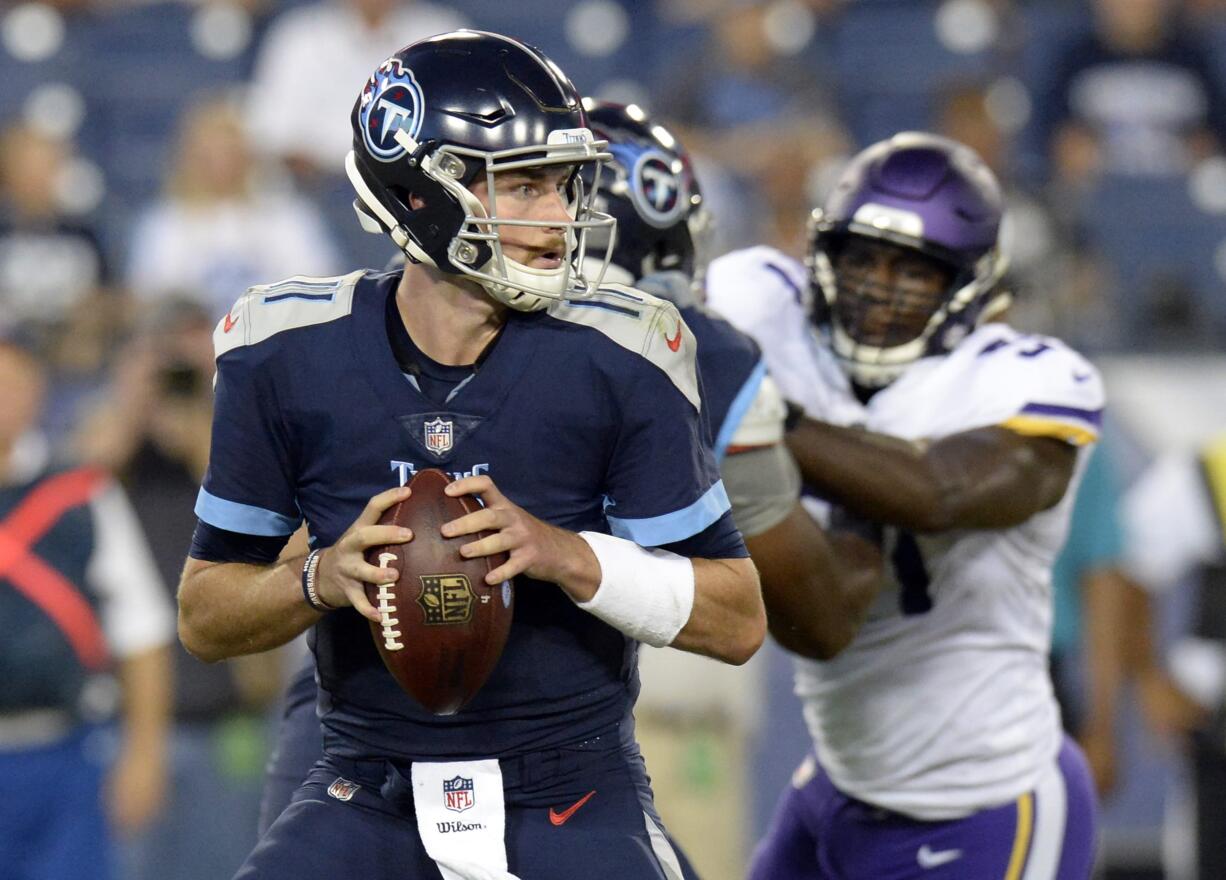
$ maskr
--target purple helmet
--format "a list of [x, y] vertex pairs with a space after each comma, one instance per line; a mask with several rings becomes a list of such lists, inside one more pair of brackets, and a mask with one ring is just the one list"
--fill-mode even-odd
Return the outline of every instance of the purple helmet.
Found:
[[[994, 175], [971, 149], [949, 139], [925, 133], [904, 132], [859, 152], [842, 175], [825, 205], [811, 216], [808, 263], [818, 293], [814, 319], [830, 330], [832, 349], [849, 376], [859, 385], [870, 389], [888, 385], [910, 364], [923, 357], [948, 352], [981, 322], [999, 313], [1009, 304], [1009, 294], [1001, 285], [1007, 263], [998, 246], [1003, 210], [1001, 193]], [[866, 282], [835, 270], [840, 255], [849, 244], [863, 244], [866, 240], [881, 243], [897, 252], [931, 265], [941, 286], [937, 296], [924, 301], [901, 283], [869, 290]], [[870, 305], [873, 309], [892, 308], [891, 326], [866, 332], [862, 320]]]

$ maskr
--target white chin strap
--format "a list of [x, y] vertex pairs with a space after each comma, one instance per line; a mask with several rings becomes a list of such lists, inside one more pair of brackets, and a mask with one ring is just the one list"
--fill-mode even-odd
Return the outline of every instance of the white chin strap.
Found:
[[[493, 299], [515, 310], [529, 312], [541, 310], [547, 307], [551, 300], [563, 300], [569, 287], [571, 273], [569, 265], [565, 262], [555, 269], [535, 269], [504, 256], [500, 262], [496, 254], [483, 266], [478, 269], [481, 274], [472, 276]], [[500, 270], [506, 277], [506, 283], [501, 283], [496, 280]], [[542, 295], [531, 291], [541, 291], [548, 295]]]

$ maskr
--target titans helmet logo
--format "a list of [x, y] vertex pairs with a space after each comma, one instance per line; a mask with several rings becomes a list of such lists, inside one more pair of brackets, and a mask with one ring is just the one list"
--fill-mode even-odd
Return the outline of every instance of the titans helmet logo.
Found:
[[674, 224], [682, 217], [689, 205], [690, 191], [684, 168], [679, 161], [671, 159], [659, 151], [649, 149], [642, 152], [635, 160], [630, 173], [630, 193], [636, 207], [645, 220], [659, 228], [666, 228]]
[[368, 151], [376, 159], [386, 162], [395, 161], [407, 152], [395, 138], [396, 131], [403, 130], [416, 140], [422, 124], [423, 97], [421, 89], [410, 70], [403, 68], [399, 59], [391, 58], [381, 64], [368, 81], [362, 93], [359, 115], [364, 141]]

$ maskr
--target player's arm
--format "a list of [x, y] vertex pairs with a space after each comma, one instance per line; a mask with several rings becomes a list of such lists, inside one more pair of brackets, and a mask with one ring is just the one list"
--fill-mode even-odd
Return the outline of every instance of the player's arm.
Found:
[[[766, 636], [765, 617], [755, 568], [748, 558], [711, 559], [686, 557], [666, 551], [646, 549], [628, 540], [605, 535], [580, 534], [545, 523], [507, 499], [487, 475], [456, 480], [445, 488], [447, 495], [478, 495], [484, 508], [442, 526], [443, 535], [451, 537], [485, 531], [491, 534], [461, 547], [461, 554], [471, 557], [508, 553], [508, 561], [488, 574], [486, 583], [495, 584], [520, 574], [558, 585], [573, 601], [629, 635], [656, 646], [667, 645], [735, 664], [747, 662]], [[593, 548], [593, 540], [600, 546], [604, 565]]]
[[1072, 479], [1077, 448], [1057, 438], [1025, 435], [997, 425], [954, 434], [931, 443], [913, 442], [857, 428], [844, 427], [805, 418], [788, 434], [787, 445], [797, 460], [805, 481], [820, 493], [868, 520], [923, 532], [934, 532], [957, 528], [1003, 528], [1013, 526], [1058, 503]]
[[728, 493], [734, 518], [759, 573], [770, 632], [783, 647], [802, 656], [823, 660], [836, 656], [855, 636], [883, 582], [883, 561], [877, 546], [847, 531], [831, 532], [822, 529], [800, 502], [801, 481], [796, 465], [783, 444], [787, 408], [773, 381], [768, 376], [758, 389], [754, 401], [737, 423], [721, 466], [721, 476]]
[[[323, 614], [305, 599], [302, 581], [305, 556], [292, 556], [267, 564], [188, 557], [179, 584], [179, 636], [186, 650], [207, 663], [260, 652], [284, 645], [318, 621]], [[316, 585], [318, 601], [328, 608], [352, 607], [375, 623], [381, 618], [365, 596], [364, 583], [393, 583], [397, 576], [393, 570], [368, 565], [363, 552], [371, 546], [407, 542], [412, 536], [408, 529], [376, 524], [383, 511], [408, 497], [408, 487], [398, 487], [376, 495], [336, 544], [320, 552]]]
[[746, 543], [759, 572], [770, 633], [781, 646], [794, 653], [817, 660], [829, 660], [842, 651], [855, 638], [884, 582], [884, 564], [879, 548], [860, 537], [844, 531], [827, 534], [797, 502], [782, 521], [762, 533], [746, 536]]

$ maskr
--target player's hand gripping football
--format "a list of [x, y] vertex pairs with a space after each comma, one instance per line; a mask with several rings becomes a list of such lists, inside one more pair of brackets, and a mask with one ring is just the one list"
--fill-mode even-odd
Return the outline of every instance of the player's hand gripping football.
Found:
[[395, 570], [370, 565], [363, 556], [369, 547], [407, 543], [414, 536], [409, 528], [377, 524], [385, 510], [408, 498], [411, 493], [407, 485], [385, 491], [371, 498], [362, 512], [336, 543], [320, 554], [316, 588], [320, 600], [333, 608], [351, 606], [369, 620], [379, 624], [381, 616], [367, 598], [363, 583], [380, 584], [394, 583], [399, 576]]
[[443, 490], [450, 496], [477, 495], [485, 506], [481, 509], [442, 525], [443, 534], [449, 538], [483, 531], [489, 533], [485, 537], [462, 546], [459, 551], [467, 558], [482, 557], [505, 552], [508, 556], [507, 562], [491, 571], [486, 578], [487, 584], [496, 584], [522, 573], [537, 579], [558, 584], [574, 601], [589, 601], [600, 584], [600, 566], [588, 544], [575, 533], [543, 522], [507, 499], [487, 475], [463, 478], [451, 483]]

